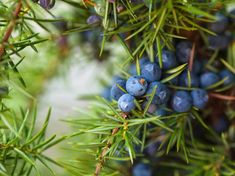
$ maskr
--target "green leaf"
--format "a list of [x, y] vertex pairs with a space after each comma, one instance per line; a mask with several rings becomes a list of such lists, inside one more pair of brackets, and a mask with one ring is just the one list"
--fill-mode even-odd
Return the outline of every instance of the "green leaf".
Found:
[[34, 160], [33, 162], [23, 151], [22, 151], [16, 148], [14, 148], [14, 151], [20, 155], [18, 156], [20, 156], [26, 161], [32, 165], [35, 166]]
[[223, 59], [220, 59], [223, 64], [224, 64], [226, 68], [232, 72], [234, 75], [235, 73], [235, 68], [232, 66], [227, 62]]

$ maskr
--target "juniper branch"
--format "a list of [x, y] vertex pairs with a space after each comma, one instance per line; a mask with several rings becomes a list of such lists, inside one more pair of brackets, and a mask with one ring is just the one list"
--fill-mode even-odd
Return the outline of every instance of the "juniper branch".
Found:
[[22, 0], [18, 0], [18, 4], [17, 2], [16, 7], [13, 13], [12, 19], [11, 20], [8, 25], [8, 26], [4, 35], [0, 45], [0, 58], [1, 60], [4, 53], [5, 47], [5, 45], [8, 41], [13, 31], [15, 26], [16, 26], [17, 20], [19, 16], [20, 10], [21, 12], [22, 4]]

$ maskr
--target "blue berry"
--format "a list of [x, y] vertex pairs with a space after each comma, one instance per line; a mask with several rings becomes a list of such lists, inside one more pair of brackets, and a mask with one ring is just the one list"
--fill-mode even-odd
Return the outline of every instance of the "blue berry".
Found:
[[226, 49], [229, 45], [231, 41], [231, 37], [229, 36], [222, 35], [219, 35], [215, 36], [209, 36], [208, 39], [209, 48], [214, 50], [219, 49]]
[[228, 21], [229, 22], [227, 17], [220, 13], [218, 13], [214, 16], [216, 16], [216, 22], [210, 24], [209, 27], [210, 30], [216, 33], [222, 33], [227, 27], [228, 25]]
[[[141, 70], [145, 65], [145, 64], [149, 63], [149, 59], [147, 57], [142, 57], [139, 61], [139, 65]], [[129, 73], [132, 75], [136, 75], [137, 74], [136, 65], [137, 64], [131, 64], [129, 69]]]
[[[113, 75], [112, 82], [112, 83], [116, 83], [116, 81], [121, 80], [123, 80], [123, 78], [117, 75], [115, 75], [114, 77]], [[124, 86], [124, 88], [125, 88], [125, 87]]]
[[156, 86], [156, 92], [153, 98], [152, 103], [157, 104], [166, 104], [168, 101], [170, 96], [170, 92], [166, 85], [165, 85], [160, 82], [153, 82], [151, 83], [150, 83], [146, 94], [150, 96], [147, 97], [147, 99], [149, 99], [151, 94], [153, 91]]
[[188, 41], [181, 41], [183, 42], [179, 42], [176, 47], [176, 54], [177, 58], [180, 63], [185, 63], [189, 61], [187, 60], [189, 60], [192, 48], [192, 43]]
[[129, 73], [132, 75], [136, 75], [137, 73], [136, 64], [131, 64], [129, 68]]
[[166, 111], [165, 107], [158, 107], [154, 114], [157, 116], [164, 116], [168, 115], [168, 111]]
[[94, 25], [100, 23], [101, 20], [99, 16], [95, 15], [90, 15], [92, 16], [89, 16], [87, 20], [87, 24], [92, 25]]
[[42, 8], [47, 9], [52, 9], [50, 8], [54, 7], [55, 3], [55, 0], [39, 0], [39, 3]]
[[161, 144], [161, 142], [159, 141], [155, 141], [157, 142], [153, 142], [147, 145], [148, 146], [144, 149], [144, 153], [151, 157], [153, 157], [156, 153]]
[[132, 170], [132, 175], [135, 176], [152, 176], [152, 171], [150, 165], [143, 163], [139, 163], [135, 165], [134, 166]]
[[199, 77], [195, 74], [191, 72], [190, 73], [190, 79], [191, 83], [189, 86], [189, 81], [188, 72], [186, 71], [184, 71], [180, 76], [179, 78], [180, 86], [187, 87], [198, 87], [199, 85]]
[[104, 88], [101, 94], [102, 97], [109, 101], [111, 100], [111, 88], [109, 87], [105, 87], [107, 88]]
[[215, 73], [211, 72], [207, 72], [203, 74], [200, 76], [200, 85], [203, 89], [204, 88], [208, 87], [214, 84], [219, 81], [220, 81], [220, 77]]
[[[151, 114], [152, 114], [156, 111], [157, 107], [155, 104], [150, 104], [148, 109], [147, 112]], [[142, 106], [143, 111], [144, 110], [148, 104], [148, 101], [145, 101]]]
[[116, 100], [117, 100], [124, 94], [126, 93], [124, 91], [120, 89], [120, 87], [124, 89], [125, 91], [126, 81], [124, 80], [117, 80], [115, 84], [112, 86], [111, 91], [111, 97]]
[[135, 102], [134, 104], [135, 98], [129, 94], [124, 94], [119, 98], [118, 102], [118, 106], [119, 108], [122, 112], [129, 112], [135, 108]]
[[127, 81], [126, 84], [126, 89], [130, 95], [136, 96], [136, 97], [144, 95], [145, 91], [146, 93], [147, 85], [148, 85], [147, 82], [144, 77], [135, 75], [135, 76], [130, 77]]
[[201, 109], [202, 109], [207, 105], [209, 98], [207, 91], [203, 89], [196, 89], [198, 90], [193, 90], [191, 91], [191, 95], [193, 100], [193, 104], [196, 108]]
[[161, 70], [159, 66], [157, 64], [153, 63], [149, 63], [145, 65], [141, 70], [141, 75], [149, 82], [151, 82], [159, 80], [161, 77]]
[[[173, 52], [172, 51], [164, 50], [162, 52], [162, 63], [163, 67], [161, 67], [165, 70], [167, 70], [173, 68], [177, 66], [177, 61], [175, 56]], [[156, 57], [156, 62], [159, 63], [159, 59], [157, 58]]]
[[198, 59], [195, 59], [193, 63], [193, 65], [192, 72], [196, 74], [200, 74], [203, 70], [204, 64], [202, 63], [204, 62]]
[[174, 110], [174, 111], [179, 112], [186, 112], [190, 110], [192, 106], [192, 101], [193, 103], [191, 95], [186, 91], [178, 91], [173, 95], [172, 106]]
[[225, 70], [222, 70], [219, 74], [221, 78], [222, 79], [227, 78], [227, 80], [225, 80], [223, 84], [226, 85], [234, 84], [235, 82], [235, 74], [234, 74], [228, 70], [227, 69], [223, 69]]
[[223, 116], [219, 118], [214, 121], [212, 125], [214, 130], [218, 133], [220, 134], [221, 133], [226, 131], [227, 129], [228, 131], [229, 125], [229, 120], [227, 119]]

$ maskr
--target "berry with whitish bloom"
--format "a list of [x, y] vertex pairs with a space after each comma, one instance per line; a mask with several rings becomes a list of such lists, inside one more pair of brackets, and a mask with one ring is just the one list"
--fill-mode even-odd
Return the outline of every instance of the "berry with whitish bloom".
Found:
[[39, 3], [42, 8], [47, 9], [52, 9], [50, 8], [54, 7], [55, 3], [55, 0], [39, 0]]
[[91, 25], [95, 25], [100, 23], [101, 21], [100, 17], [96, 15], [92, 15], [88, 17], [87, 20], [87, 24]]
[[180, 63], [185, 63], [189, 61], [187, 60], [189, 60], [192, 48], [192, 43], [189, 41], [181, 41], [183, 42], [179, 42], [176, 46], [176, 54], [177, 58]]
[[200, 85], [203, 89], [204, 88], [208, 87], [214, 84], [219, 81], [220, 81], [220, 77], [215, 73], [211, 72], [207, 72], [201, 75], [200, 76]]
[[170, 96], [170, 92], [166, 85], [161, 83], [162, 82], [152, 82], [151, 84], [150, 82], [148, 89], [146, 93], [147, 95], [147, 99], [149, 99], [150, 98], [153, 91], [156, 86], [156, 91], [154, 97], [153, 95], [152, 103], [160, 105], [161, 104], [166, 104], [168, 101]]
[[188, 76], [188, 71], [184, 71], [180, 76], [179, 78], [179, 82], [180, 86], [187, 87], [198, 87], [199, 85], [199, 77], [195, 74], [191, 72], [190, 71]]
[[141, 70], [141, 75], [149, 82], [151, 82], [159, 80], [161, 77], [161, 70], [159, 66], [155, 63], [149, 63], [145, 65]]
[[132, 76], [127, 80], [126, 85], [126, 89], [129, 94], [137, 97], [144, 95], [145, 91], [146, 92], [148, 84], [147, 83], [147, 82], [144, 77], [135, 75], [136, 76]]
[[227, 17], [220, 13], [217, 13], [215, 14], [216, 20], [217, 21], [210, 24], [209, 25], [209, 29], [214, 32], [217, 33], [222, 33], [227, 27], [229, 22]]
[[173, 96], [172, 103], [172, 107], [174, 111], [179, 112], [186, 112], [190, 110], [192, 106], [193, 101], [191, 96], [189, 92], [185, 91], [176, 91], [174, 95]]
[[227, 85], [234, 84], [235, 82], [235, 74], [230, 71], [226, 69], [225, 69], [221, 71], [220, 72], [219, 74], [221, 78], [222, 79], [228, 78], [224, 81], [223, 85]]
[[151, 168], [149, 164], [141, 163], [137, 163], [139, 164], [134, 165], [132, 169], [132, 175], [135, 176], [152, 176], [152, 172]]
[[[173, 52], [172, 51], [164, 50], [162, 52], [162, 66], [164, 67], [161, 67], [165, 70], [167, 70], [173, 68], [177, 66], [177, 61], [175, 56]], [[157, 56], [156, 61], [156, 63], [160, 64], [159, 63], [159, 59]]]
[[203, 89], [195, 89], [197, 90], [192, 90], [191, 93], [192, 98], [193, 102], [193, 106], [194, 106], [199, 109], [201, 109], [205, 108], [206, 104], [207, 105], [209, 98], [207, 91]]
[[135, 99], [132, 95], [128, 94], [124, 94], [119, 98], [118, 103], [118, 105], [119, 109], [123, 112], [129, 112], [135, 108]]
[[124, 94], [126, 93], [121, 89], [124, 89], [125, 91], [126, 81], [121, 79], [119, 80], [117, 80], [115, 84], [112, 86], [111, 91], [111, 97], [116, 100], [117, 100]]
[[231, 37], [230, 36], [222, 35], [219, 35], [215, 36], [209, 36], [208, 39], [209, 48], [214, 50], [219, 49], [226, 49], [229, 45], [231, 41]]
[[[152, 114], [156, 111], [157, 107], [155, 104], [150, 104], [147, 111], [148, 113]], [[142, 104], [142, 110], [143, 108], [143, 112], [148, 104], [148, 101], [146, 101]]]

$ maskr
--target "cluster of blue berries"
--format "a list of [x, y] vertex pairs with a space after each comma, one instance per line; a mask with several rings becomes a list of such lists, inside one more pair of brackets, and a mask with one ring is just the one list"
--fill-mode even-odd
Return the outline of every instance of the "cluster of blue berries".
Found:
[[226, 49], [231, 42], [232, 42], [233, 38], [232, 34], [229, 28], [231, 26], [233, 29], [235, 22], [235, 18], [234, 13], [235, 15], [235, 9], [230, 12], [229, 17], [226, 16], [219, 12], [215, 14], [216, 20], [216, 22], [208, 24], [208, 29], [212, 31], [218, 35], [214, 36], [211, 36], [213, 35], [208, 36], [208, 43], [210, 48], [215, 50], [218, 49], [223, 50], [221, 49]]
[[[136, 103], [140, 103], [143, 109], [149, 104], [148, 112], [158, 115], [166, 115], [165, 109], [172, 109], [176, 112], [188, 112], [193, 106], [199, 109], [204, 109], [209, 99], [208, 96], [207, 89], [211, 87], [222, 80], [223, 80], [222, 84], [225, 86], [234, 84], [235, 80], [235, 75], [227, 69], [224, 69], [218, 73], [217, 73], [203, 69], [205, 65], [202, 60], [195, 59], [192, 70], [186, 69], [178, 76], [174, 78], [167, 83], [162, 83], [160, 79], [167, 77], [166, 72], [168, 70], [174, 68], [180, 64], [188, 63], [192, 47], [192, 43], [188, 41], [182, 41], [176, 44], [176, 55], [174, 52], [167, 50], [162, 50], [162, 68], [160, 68], [158, 56], [153, 63], [146, 57], [139, 60], [140, 76], [137, 73], [135, 64], [131, 65], [129, 73], [132, 75], [127, 80], [120, 78], [117, 79], [110, 90], [111, 99], [118, 101], [118, 107], [123, 112], [129, 112], [136, 108]], [[181, 87], [182, 88], [189, 87], [193, 90], [188, 91], [184, 90], [177, 90], [171, 87], [170, 85]], [[108, 94], [109, 89], [107, 89], [106, 99]], [[154, 95], [151, 94], [155, 91]]]

